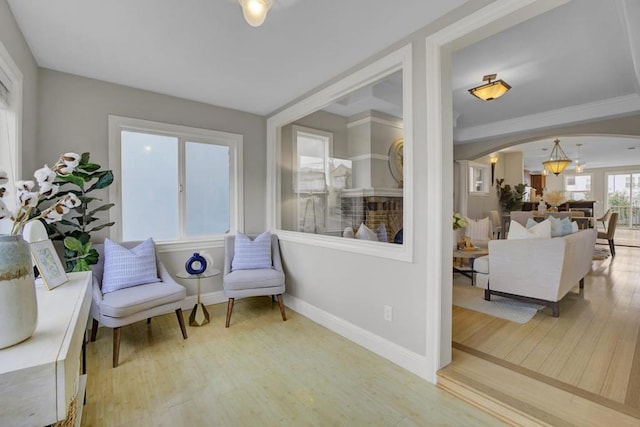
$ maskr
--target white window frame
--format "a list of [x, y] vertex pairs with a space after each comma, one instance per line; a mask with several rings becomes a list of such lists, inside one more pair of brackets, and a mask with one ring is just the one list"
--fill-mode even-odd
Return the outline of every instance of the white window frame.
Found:
[[[413, 123], [412, 44], [407, 44], [361, 69], [313, 94], [307, 98], [283, 110], [267, 119], [267, 226], [276, 231], [281, 240], [299, 243], [408, 262], [413, 262], [414, 253], [413, 244], [413, 237], [415, 233], [414, 220], [414, 188]], [[405, 230], [403, 244], [376, 242], [284, 230], [281, 229], [281, 175], [281, 129], [290, 124], [337, 101], [349, 93], [378, 81], [401, 70], [403, 78], [403, 108], [404, 168], [403, 207], [403, 226]]]
[[[110, 165], [115, 177], [114, 183], [109, 187], [109, 200], [116, 204], [110, 211], [110, 220], [116, 222], [110, 229], [110, 238], [117, 241], [122, 241], [122, 234], [121, 171], [121, 137], [122, 131], [137, 132], [175, 137], [182, 141], [208, 143], [229, 147], [229, 207], [230, 229], [228, 234], [233, 234], [237, 231], [244, 232], [243, 163], [242, 159], [243, 147], [243, 135], [145, 120], [109, 115], [109, 151]], [[188, 238], [183, 235], [177, 241], [170, 241], [158, 242], [160, 246], [182, 249], [199, 248], [203, 242], [223, 242], [224, 234]], [[185, 192], [181, 191], [180, 197], [179, 228], [181, 235], [186, 228], [185, 219]], [[179, 186], [184, 189], [185, 174], [183, 165], [180, 165]], [[185, 159], [178, 159], [182, 164]]]
[[[9, 145], [8, 150], [10, 169], [6, 171], [9, 175], [9, 183], [4, 186], [8, 188], [9, 194], [5, 198], [5, 202], [11, 211], [15, 211], [15, 199], [13, 191], [15, 187], [15, 181], [22, 179], [22, 129], [23, 83], [24, 79], [23, 74], [7, 50], [2, 42], [0, 42], [0, 74], [3, 74], [3, 79], [9, 79], [4, 83], [8, 85], [9, 92], [8, 99], [8, 106], [4, 109], [2, 114], [6, 114], [9, 136]], [[2, 147], [3, 151], [7, 147]]]
[[[469, 162], [467, 170], [468, 176], [467, 178], [468, 182], [468, 193], [475, 196], [480, 195], [488, 196], [490, 192], [491, 188], [490, 167], [489, 165], [473, 162]], [[484, 178], [482, 181], [482, 190], [476, 190], [473, 181], [475, 173], [473, 172], [476, 170], [482, 170]]]
[[593, 192], [594, 178], [593, 174], [589, 173], [566, 173], [563, 177], [563, 189], [565, 193], [565, 194], [570, 193], [585, 193], [585, 191], [569, 191], [567, 188], [567, 178], [570, 176], [578, 177], [579, 176], [589, 176], [590, 178], [590, 187], [591, 187], [588, 193], [590, 193], [591, 198], [593, 199]]

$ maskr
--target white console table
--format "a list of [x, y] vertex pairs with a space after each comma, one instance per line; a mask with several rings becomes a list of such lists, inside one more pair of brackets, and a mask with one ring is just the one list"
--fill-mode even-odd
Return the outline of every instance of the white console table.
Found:
[[84, 398], [84, 376], [80, 377], [81, 352], [84, 341], [91, 300], [91, 272], [70, 273], [68, 282], [48, 292], [40, 280], [35, 281], [38, 305], [38, 320], [37, 327], [33, 335], [25, 341], [8, 348], [0, 350], [0, 426], [42, 426], [52, 424], [66, 418], [69, 405], [78, 394], [78, 421]]

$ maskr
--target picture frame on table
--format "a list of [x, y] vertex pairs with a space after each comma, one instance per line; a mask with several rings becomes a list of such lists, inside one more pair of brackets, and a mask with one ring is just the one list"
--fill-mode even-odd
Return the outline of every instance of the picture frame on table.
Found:
[[35, 264], [40, 274], [47, 289], [51, 290], [67, 282], [68, 278], [51, 240], [46, 240], [30, 243], [31, 253]]

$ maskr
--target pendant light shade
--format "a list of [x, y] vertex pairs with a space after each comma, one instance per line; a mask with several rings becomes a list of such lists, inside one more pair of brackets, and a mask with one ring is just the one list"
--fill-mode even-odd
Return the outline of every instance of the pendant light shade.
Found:
[[563, 172], [568, 165], [573, 162], [567, 157], [565, 153], [562, 149], [559, 144], [559, 139], [556, 139], [549, 159], [543, 162], [545, 169], [551, 173], [555, 174], [556, 176]]
[[247, 23], [253, 27], [257, 27], [263, 24], [266, 18], [268, 12], [272, 5], [273, 0], [238, 0], [242, 7], [243, 15]]
[[488, 83], [469, 89], [469, 93], [478, 98], [485, 101], [490, 101], [498, 98], [502, 96], [511, 89], [511, 86], [502, 80], [492, 81], [497, 78], [497, 74], [491, 74], [483, 76], [483, 81], [489, 82]]

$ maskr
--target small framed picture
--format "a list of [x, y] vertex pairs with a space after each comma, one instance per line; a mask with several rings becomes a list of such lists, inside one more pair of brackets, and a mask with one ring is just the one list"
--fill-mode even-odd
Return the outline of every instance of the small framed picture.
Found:
[[51, 240], [44, 240], [38, 242], [30, 243], [30, 247], [32, 256], [45, 285], [49, 291], [59, 286], [68, 281], [68, 278], [57, 254], [54, 248]]

